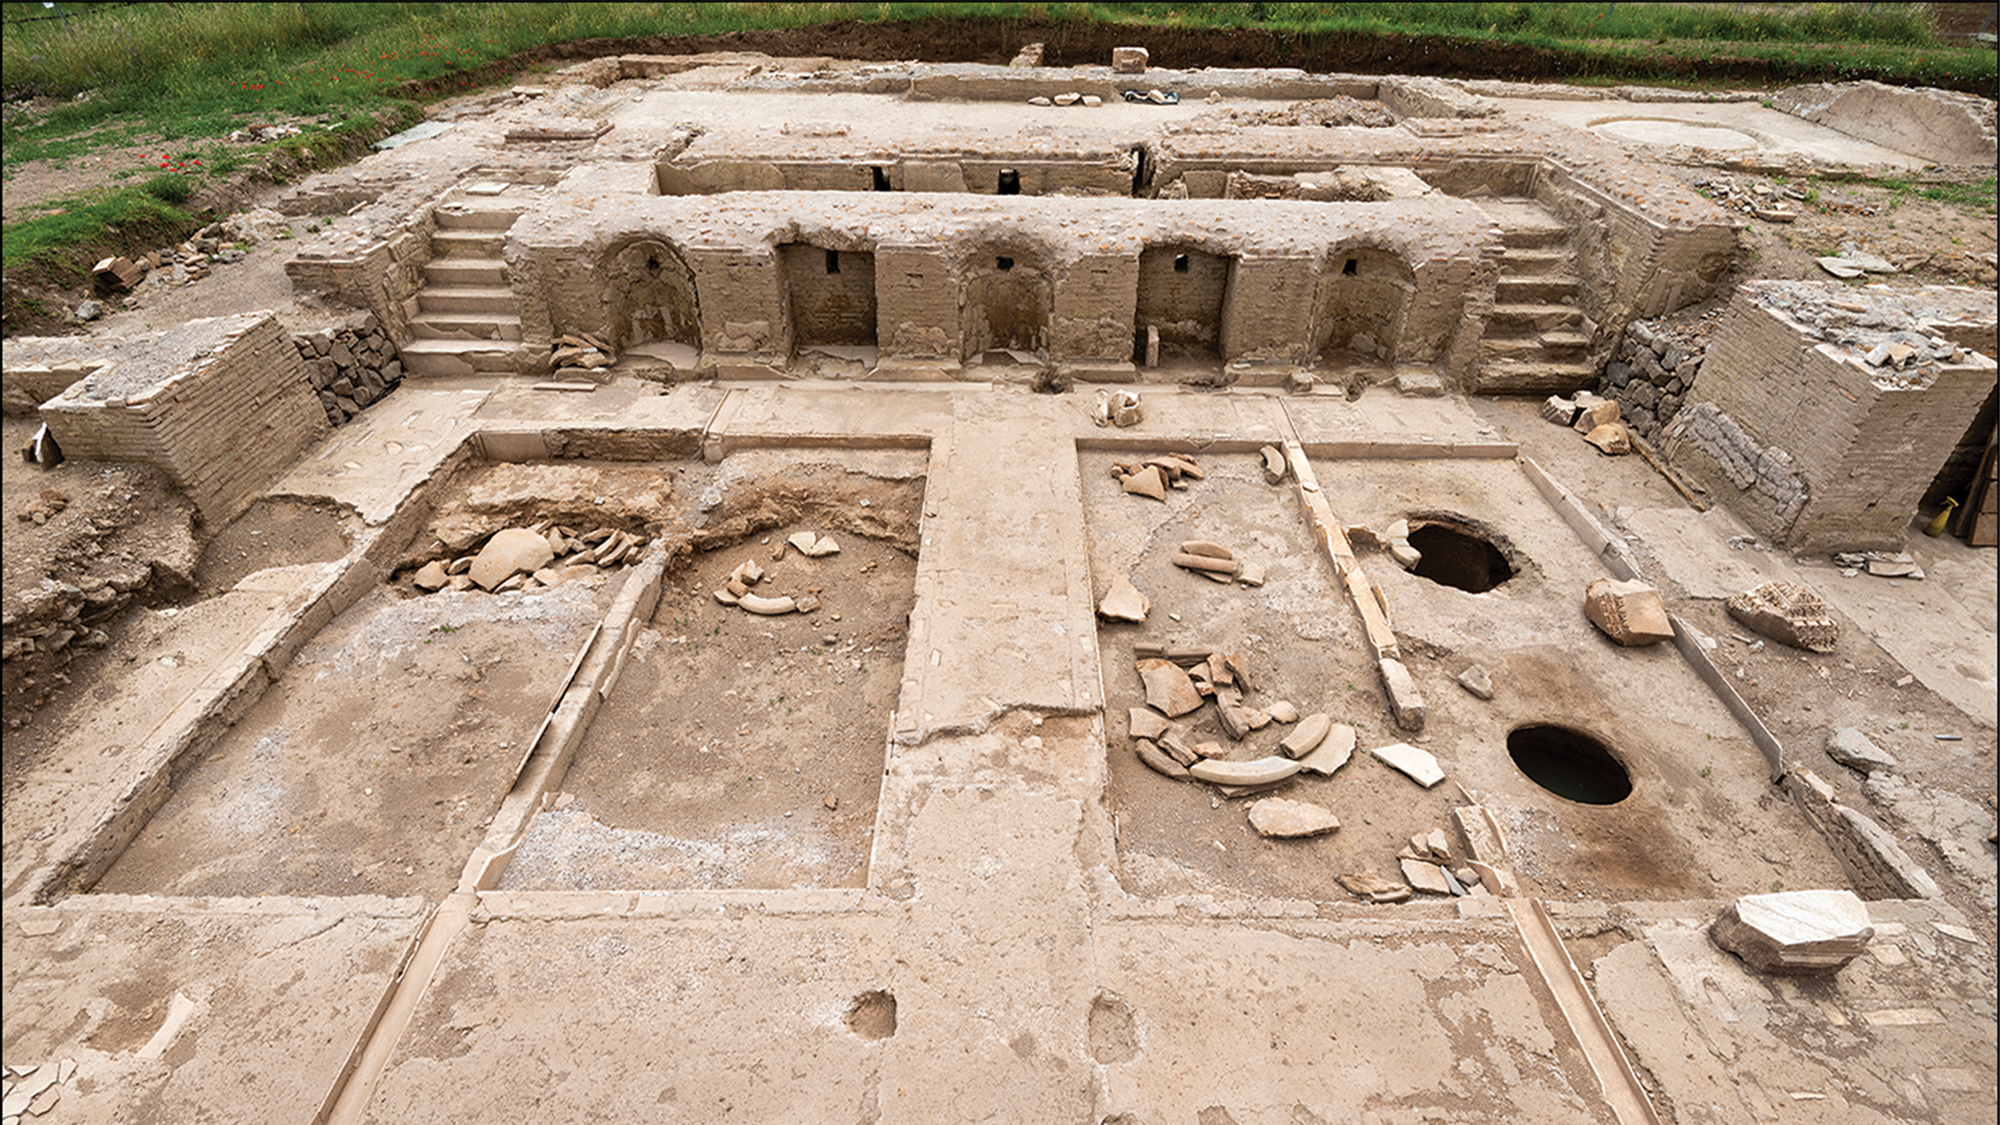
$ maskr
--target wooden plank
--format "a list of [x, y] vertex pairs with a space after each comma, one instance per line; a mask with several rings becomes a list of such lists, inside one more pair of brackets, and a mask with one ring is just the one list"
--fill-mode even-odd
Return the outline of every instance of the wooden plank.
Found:
[[1965, 503], [1958, 513], [1954, 533], [1974, 547], [1995, 546], [2000, 539], [2000, 520], [1995, 513], [1996, 502], [2000, 502], [2000, 486], [1996, 486], [1996, 475], [2000, 475], [2000, 465], [1996, 465], [1996, 443], [2000, 443], [2000, 425], [1996, 425], [1994, 432], [1989, 435], [1989, 440]]

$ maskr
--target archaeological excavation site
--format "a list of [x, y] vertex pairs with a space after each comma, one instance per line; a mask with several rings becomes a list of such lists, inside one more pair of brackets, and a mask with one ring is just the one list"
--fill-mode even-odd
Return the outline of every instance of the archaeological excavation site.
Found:
[[1764, 267], [1795, 231], [1876, 221], [1808, 211], [1803, 179], [1994, 171], [1992, 100], [1864, 83], [1735, 93], [1208, 67], [1154, 53], [1134, 44], [1086, 64], [893, 62], [733, 54], [603, 54], [453, 100], [356, 163], [282, 187], [186, 244], [105, 261], [102, 284], [137, 299], [76, 333], [6, 339], [4, 1122], [895, 1122], [1965, 1125], [1995, 1117], [1995, 234], [1918, 263], [1847, 233], [1787, 271]]

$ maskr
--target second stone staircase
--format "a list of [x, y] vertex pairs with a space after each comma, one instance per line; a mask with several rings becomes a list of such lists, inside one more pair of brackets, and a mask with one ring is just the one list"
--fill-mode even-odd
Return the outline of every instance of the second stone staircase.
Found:
[[503, 254], [506, 232], [528, 205], [521, 200], [462, 195], [447, 199], [436, 208], [431, 261], [424, 267], [425, 283], [416, 295], [417, 312], [411, 321], [412, 339], [400, 348], [406, 370], [418, 375], [513, 374], [528, 370], [531, 359], [523, 345], [518, 303], [511, 289]]
[[1541, 206], [1527, 199], [1482, 200], [1478, 201], [1501, 227], [1503, 247], [1502, 273], [1496, 284], [1496, 298], [1480, 348], [1478, 388], [1487, 393], [1521, 393], [1566, 392], [1595, 381], [1596, 372], [1587, 355], [1590, 343], [1581, 309], [1575, 303], [1580, 284], [1568, 228]]

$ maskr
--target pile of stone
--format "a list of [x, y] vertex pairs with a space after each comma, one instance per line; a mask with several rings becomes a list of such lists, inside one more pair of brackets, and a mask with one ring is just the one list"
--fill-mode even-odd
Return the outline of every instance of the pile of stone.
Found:
[[571, 527], [545, 520], [528, 527], [508, 527], [449, 546], [450, 560], [435, 558], [423, 564], [413, 577], [413, 586], [426, 593], [441, 590], [467, 591], [476, 588], [496, 593], [550, 587], [640, 560], [648, 540], [644, 535], [602, 526], [581, 532]]
[[[713, 596], [721, 604], [735, 607], [753, 615], [778, 616], [791, 613], [810, 614], [820, 609], [819, 587], [809, 587], [807, 593], [796, 597], [788, 595], [769, 596], [752, 591], [767, 577], [764, 568], [753, 560], [745, 560], [732, 571], [722, 588], [714, 591]], [[841, 552], [835, 540], [811, 531], [800, 531], [777, 545], [772, 556], [774, 560], [782, 558], [787, 546], [810, 558], [826, 557]]]
[[553, 373], [559, 376], [568, 375], [596, 379], [606, 369], [616, 362], [616, 355], [612, 348], [589, 333], [562, 334], [553, 340], [550, 361]]
[[1428, 834], [1411, 835], [1409, 845], [1398, 852], [1396, 857], [1405, 879], [1417, 891], [1435, 895], [1460, 897], [1492, 895], [1492, 891], [1484, 886], [1478, 873], [1469, 865], [1460, 862], [1454, 867], [1455, 858], [1446, 833], [1441, 829], [1434, 828]]
[[[151, 278], [155, 284], [185, 285], [208, 276], [212, 265], [240, 262], [246, 255], [244, 248], [267, 240], [290, 237], [289, 219], [275, 211], [259, 208], [208, 224], [183, 243], [131, 256], [112, 256], [97, 262], [92, 271], [102, 292], [130, 292]], [[92, 321], [105, 313], [101, 301], [87, 300], [79, 304], [74, 314], [78, 321]]]
[[372, 313], [363, 312], [352, 315], [340, 327], [293, 335], [293, 341], [307, 367], [309, 381], [332, 425], [340, 425], [393, 390], [402, 380], [404, 372], [396, 346]]
[[1726, 210], [1752, 215], [1766, 221], [1788, 223], [1795, 221], [1799, 213], [1796, 203], [1806, 200], [1806, 192], [1797, 186], [1786, 184], [1782, 185], [1755, 178], [1739, 180], [1733, 176], [1711, 172], [1701, 172], [1690, 181], [1692, 186]]
[[1922, 580], [1926, 574], [1912, 556], [1906, 552], [1864, 551], [1837, 553], [1831, 557], [1846, 578], [1863, 572], [1880, 577]]
[[1189, 480], [1205, 479], [1205, 474], [1191, 456], [1179, 452], [1131, 463], [1115, 462], [1111, 465], [1111, 474], [1120, 484], [1124, 492], [1164, 501], [1169, 489], [1185, 489]]
[[1721, 309], [1713, 309], [1688, 324], [1636, 321], [1630, 323], [1611, 360], [1607, 363], [1598, 393], [1619, 404], [1624, 421], [1643, 438], [1654, 441], [1687, 400], [1701, 368], [1709, 338], [1719, 322]]
[[1104, 389], [1098, 392], [1097, 402], [1093, 414], [1093, 421], [1097, 426], [1126, 428], [1136, 425], [1143, 420], [1143, 410], [1139, 394], [1133, 391]]
[[[85, 1093], [76, 1077], [79, 1067], [76, 1059], [64, 1057], [59, 1062], [53, 1059], [38, 1065], [8, 1065], [0, 1075], [0, 1091], [4, 1092], [5, 1121], [12, 1125], [27, 1117], [40, 1117], [50, 1112], [61, 1100], [66, 1090]], [[37, 917], [21, 921], [22, 930], [33, 937], [53, 933], [61, 927], [58, 919]], [[172, 1011], [179, 1012], [181, 1005], [193, 1006], [177, 993]]]
[[1422, 560], [1422, 553], [1409, 542], [1410, 526], [1407, 519], [1397, 519], [1380, 532], [1366, 525], [1351, 525], [1345, 528], [1345, 533], [1351, 545], [1357, 550], [1385, 550], [1404, 569], [1414, 571]]
[[1053, 97], [1037, 95], [1028, 99], [1028, 104], [1036, 106], [1078, 106], [1093, 108], [1103, 105], [1101, 96], [1071, 91], [1055, 95]]
[[1572, 429], [1583, 436], [1584, 440], [1606, 455], [1622, 455], [1632, 451], [1633, 445], [1630, 432], [1623, 423], [1621, 405], [1588, 391], [1580, 391], [1574, 397], [1551, 396], [1544, 402], [1541, 412], [1545, 420]]
[[[1320, 713], [1304, 716], [1288, 701], [1278, 700], [1258, 709], [1247, 704], [1252, 688], [1245, 656], [1204, 647], [1176, 648], [1143, 644], [1135, 646], [1136, 667], [1145, 689], [1146, 705], [1129, 709], [1128, 724], [1135, 755], [1149, 767], [1169, 778], [1207, 782], [1228, 798], [1260, 793], [1286, 783], [1302, 771], [1329, 777], [1350, 759], [1355, 745], [1355, 730]], [[1219, 727], [1231, 745], [1212, 740], [1196, 741], [1187, 727], [1173, 721], [1195, 714], [1212, 702]], [[1252, 748], [1234, 745], [1274, 723], [1293, 726], [1272, 753], [1253, 754]]]

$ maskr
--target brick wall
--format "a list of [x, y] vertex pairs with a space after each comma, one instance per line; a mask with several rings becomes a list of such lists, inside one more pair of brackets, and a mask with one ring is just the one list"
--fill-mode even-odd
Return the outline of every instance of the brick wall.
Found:
[[[44, 405], [43, 415], [68, 457], [98, 460], [138, 461], [158, 466], [192, 499], [207, 524], [217, 528], [235, 517], [306, 449], [329, 431], [327, 415], [309, 385], [307, 369], [292, 338], [269, 312], [191, 322], [185, 328], [205, 334], [208, 354], [192, 354], [146, 386], [112, 397], [95, 392], [86, 380]], [[115, 365], [101, 370], [95, 378], [116, 377]]]

